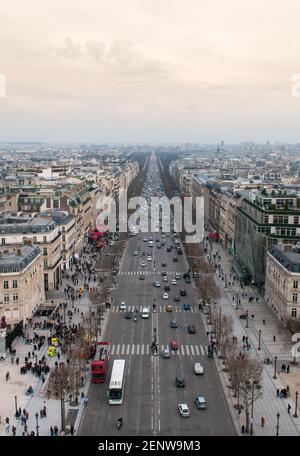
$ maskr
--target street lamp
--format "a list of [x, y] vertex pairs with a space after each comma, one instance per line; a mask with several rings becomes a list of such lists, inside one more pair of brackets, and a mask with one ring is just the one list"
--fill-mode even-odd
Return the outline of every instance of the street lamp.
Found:
[[239, 294], [237, 291], [236, 300], [236, 310], [240, 309], [239, 308], [238, 306], [239, 304]]
[[279, 424], [280, 414], [278, 411], [277, 415], [277, 419], [276, 432], [276, 436], [280, 435], [279, 434]]
[[39, 430], [38, 419], [39, 415], [37, 411], [35, 415], [36, 421], [36, 435], [39, 436]]
[[15, 396], [15, 405], [16, 417], [18, 412], [17, 401], [17, 396]]
[[252, 384], [252, 394], [251, 403], [252, 401], [251, 406], [251, 423], [250, 434], [252, 437], [253, 433], [253, 417], [254, 401], [254, 386], [256, 382], [253, 379]]
[[275, 356], [274, 361], [275, 361], [274, 364], [274, 374], [273, 379], [277, 379], [277, 374], [276, 376], [277, 370], [277, 356]]
[[259, 339], [258, 350], [261, 350], [261, 330], [259, 330]]
[[293, 416], [295, 417], [293, 418], [297, 418], [298, 416], [297, 410], [298, 400], [298, 391], [296, 391], [295, 394], [296, 398], [295, 407], [295, 412]]

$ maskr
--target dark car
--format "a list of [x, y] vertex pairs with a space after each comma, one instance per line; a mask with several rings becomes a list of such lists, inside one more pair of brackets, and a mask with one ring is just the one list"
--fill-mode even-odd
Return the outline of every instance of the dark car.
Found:
[[169, 285], [165, 285], [164, 287], [164, 291], [170, 291], [170, 286]]
[[162, 267], [166, 267], [166, 262], [162, 262], [161, 265]]
[[161, 246], [165, 246], [165, 241], [162, 241], [161, 244]]
[[158, 249], [161, 249], [161, 245], [159, 243], [157, 246]]
[[177, 249], [177, 253], [180, 255], [182, 255], [182, 250], [178, 248]]
[[174, 302], [179, 302], [180, 301], [180, 297], [177, 295], [175, 295], [174, 298]]
[[185, 381], [184, 377], [176, 377], [176, 386], [179, 387], [185, 387]]
[[185, 283], [191, 283], [191, 279], [189, 276], [185, 278]]
[[177, 257], [173, 257], [173, 262], [177, 262], [178, 260], [178, 258]]
[[171, 247], [167, 247], [166, 251], [167, 249], [167, 252], [171, 252], [172, 248], [171, 250]]
[[139, 277], [140, 280], [145, 280], [145, 275], [143, 274], [142, 273]]
[[186, 296], [187, 294], [186, 290], [184, 289], [180, 289], [180, 295], [182, 296]]
[[187, 330], [189, 334], [194, 334], [196, 333], [196, 329], [194, 325], [190, 324], [187, 326]]
[[166, 276], [167, 274], [167, 272], [166, 271], [162, 271], [161, 274], [161, 276]]
[[127, 319], [131, 319], [132, 317], [132, 313], [128, 311], [126, 313], [125, 311], [124, 318]]
[[178, 326], [176, 320], [171, 320], [170, 323], [170, 327], [173, 328], [177, 328]]
[[184, 304], [182, 305], [184, 306], [182, 306], [184, 310], [191, 310], [191, 305], [186, 303]]

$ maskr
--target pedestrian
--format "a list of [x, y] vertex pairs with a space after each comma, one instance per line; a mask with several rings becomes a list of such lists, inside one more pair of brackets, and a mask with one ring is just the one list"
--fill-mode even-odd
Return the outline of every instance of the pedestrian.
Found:
[[267, 324], [266, 323], [264, 318], [263, 321], [263, 325]]
[[6, 376], [6, 381], [8, 381], [10, 379], [10, 375], [9, 371], [7, 371]]
[[74, 434], [74, 426], [72, 425], [71, 424], [70, 431], [71, 436], [75, 435]]
[[7, 433], [9, 433], [10, 428], [10, 424], [8, 423], [7, 422], [5, 426], [6, 432]]
[[242, 425], [241, 430], [242, 434], [246, 433], [245, 432], [245, 427], [246, 426]]
[[280, 391], [281, 390], [277, 389], [277, 397], [281, 396], [280, 395]]
[[16, 434], [16, 428], [13, 424], [12, 429], [12, 433], [14, 437]]
[[287, 409], [288, 410], [288, 414], [290, 414], [291, 406], [289, 403]]
[[52, 426], [50, 428], [50, 435], [53, 436], [54, 434], [54, 430]]
[[273, 338], [273, 342], [277, 341], [276, 340], [276, 336], [274, 334]]
[[265, 422], [265, 418], [263, 417], [261, 417], [261, 426], [263, 429]]
[[288, 375], [290, 371], [290, 366], [288, 365], [286, 371]]
[[54, 427], [54, 435], [57, 436], [58, 436], [58, 428], [56, 424]]

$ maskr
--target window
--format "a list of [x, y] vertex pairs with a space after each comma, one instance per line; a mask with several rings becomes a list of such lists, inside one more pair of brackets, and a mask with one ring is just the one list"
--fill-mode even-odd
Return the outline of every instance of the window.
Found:
[[47, 268], [48, 266], [48, 261], [46, 260], [44, 260], [44, 267]]
[[33, 236], [33, 243], [37, 243], [37, 236]]
[[48, 252], [47, 253], [47, 248], [44, 247], [43, 250], [43, 255], [46, 256], [47, 256]]
[[296, 308], [292, 308], [291, 315], [294, 319], [295, 318], [297, 317], [297, 309]]
[[298, 281], [294, 280], [296, 281], [293, 281], [293, 288], [298, 288]]
[[18, 294], [19, 293], [15, 292], [13, 294], [13, 301], [16, 302], [18, 301]]
[[5, 243], [5, 238], [2, 238], [1, 241], [2, 245], [5, 245], [6, 241]]
[[43, 236], [43, 243], [47, 243], [47, 237], [45, 236]]
[[9, 287], [9, 283], [6, 279], [3, 283], [3, 287], [4, 289], [8, 289]]
[[17, 288], [18, 287], [17, 282], [17, 280], [13, 280], [13, 288]]
[[298, 302], [298, 294], [297, 293], [293, 293], [293, 302]]
[[3, 297], [4, 301], [5, 302], [9, 302], [9, 293], [4, 293]]
[[299, 216], [294, 216], [294, 224], [297, 224], [298, 226], [299, 222]]

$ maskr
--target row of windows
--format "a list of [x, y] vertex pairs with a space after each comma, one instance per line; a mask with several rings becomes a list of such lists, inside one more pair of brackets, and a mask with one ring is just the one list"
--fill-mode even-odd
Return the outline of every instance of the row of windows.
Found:
[[[3, 287], [4, 289], [8, 289], [9, 287], [9, 282], [8, 280], [4, 280], [3, 283]], [[13, 280], [12, 283], [12, 288], [16, 288], [18, 287], [17, 280]]]
[[[10, 302], [10, 299], [11, 297], [9, 293], [3, 293], [3, 300], [5, 303]], [[17, 302], [18, 300], [18, 294], [19, 293], [16, 292], [12, 293], [12, 300], [13, 302]]]
[[276, 231], [276, 235], [285, 236], [296, 236], [296, 228], [278, 228], [277, 226], [275, 233]]

